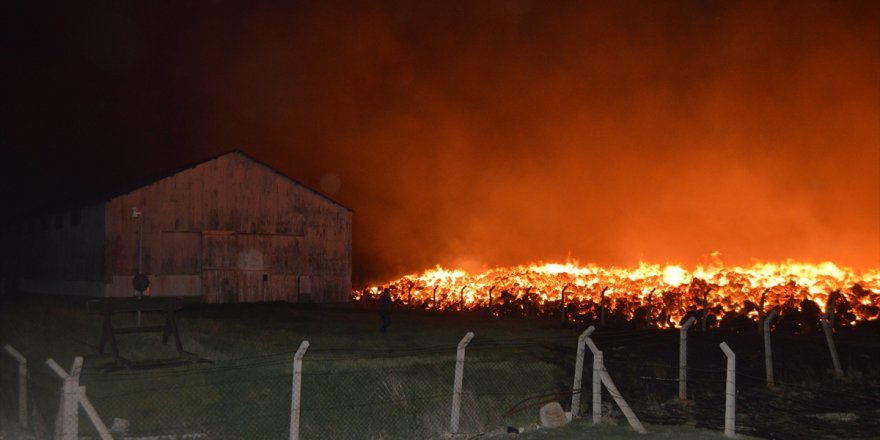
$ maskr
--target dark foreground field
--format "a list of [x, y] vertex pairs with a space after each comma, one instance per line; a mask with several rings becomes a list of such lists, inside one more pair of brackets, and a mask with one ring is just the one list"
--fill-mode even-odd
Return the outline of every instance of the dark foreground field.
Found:
[[[61, 384], [44, 363], [50, 356], [68, 370], [75, 355], [86, 357], [81, 383], [107, 426], [116, 419], [128, 421], [128, 437], [287, 439], [290, 420], [292, 355], [305, 339], [311, 344], [303, 360], [301, 438], [356, 439], [441, 438], [449, 431], [456, 346], [468, 330], [476, 335], [467, 348], [463, 384], [461, 426], [462, 438], [646, 438], [633, 433], [607, 393], [604, 397], [606, 424], [591, 425], [590, 374], [592, 356], [587, 351], [580, 419], [559, 430], [536, 429], [540, 404], [557, 400], [569, 411], [577, 337], [584, 328], [562, 327], [558, 321], [488, 318], [485, 313], [441, 314], [395, 311], [390, 332], [378, 333], [380, 321], [375, 311], [356, 308], [327, 308], [278, 304], [208, 306], [191, 303], [177, 314], [184, 349], [207, 361], [161, 368], [111, 370], [112, 357], [97, 355], [102, 318], [87, 313], [83, 299], [3, 298], [0, 313], [0, 344], [10, 344], [29, 359], [31, 429], [21, 430], [15, 425], [15, 364], [4, 354], [0, 360], [0, 398], [4, 428], [2, 438], [40, 438], [51, 434]], [[880, 343], [876, 322], [844, 330], [835, 335], [846, 377], [836, 380], [823, 334], [772, 334], [777, 388], [768, 389], [764, 381], [763, 341], [751, 324], [743, 323], [735, 327], [689, 332], [689, 402], [678, 402], [678, 331], [636, 330], [624, 324], [597, 329], [592, 338], [603, 352], [608, 373], [650, 433], [647, 438], [723, 438], [725, 358], [718, 344], [724, 340], [737, 354], [737, 432], [743, 435], [776, 439], [821, 439], [880, 438]], [[177, 356], [173, 344], [162, 345], [160, 335], [119, 335], [119, 353], [137, 364]], [[82, 437], [96, 435], [84, 417], [79, 426]], [[134, 316], [120, 316], [117, 325], [130, 324]], [[508, 427], [525, 428], [524, 434], [507, 434]], [[145, 324], [158, 317], [144, 316]]]

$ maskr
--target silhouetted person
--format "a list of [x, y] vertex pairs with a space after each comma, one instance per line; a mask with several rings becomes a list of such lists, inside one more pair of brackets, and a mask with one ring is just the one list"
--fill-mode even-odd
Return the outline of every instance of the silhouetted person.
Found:
[[391, 302], [390, 289], [386, 287], [382, 292], [379, 298], [379, 313], [382, 321], [382, 325], [380, 328], [380, 332], [385, 332], [391, 324], [390, 312], [391, 310]]

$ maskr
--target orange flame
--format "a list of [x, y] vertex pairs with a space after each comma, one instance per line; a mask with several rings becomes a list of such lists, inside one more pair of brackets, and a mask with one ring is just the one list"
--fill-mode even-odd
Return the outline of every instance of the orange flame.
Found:
[[823, 311], [829, 298], [835, 291], [839, 295], [832, 307], [846, 306], [848, 325], [880, 318], [880, 270], [860, 272], [830, 263], [811, 264], [789, 261], [782, 263], [756, 263], [748, 267], [728, 267], [721, 264], [698, 266], [691, 272], [677, 265], [640, 264], [637, 268], [605, 268], [592, 265], [580, 266], [575, 260], [564, 263], [536, 264], [496, 268], [473, 274], [462, 270], [450, 270], [438, 266], [421, 274], [411, 274], [394, 281], [353, 291], [353, 300], [375, 299], [383, 287], [391, 287], [394, 300], [400, 307], [433, 310], [469, 310], [488, 308], [496, 315], [512, 312], [559, 316], [563, 309], [567, 320], [596, 318], [599, 307], [627, 320], [640, 320], [652, 326], [667, 328], [680, 324], [688, 314], [703, 309], [703, 303], [715, 315], [744, 316], [756, 321], [762, 313], [773, 309], [794, 310], [805, 301], [811, 301]]

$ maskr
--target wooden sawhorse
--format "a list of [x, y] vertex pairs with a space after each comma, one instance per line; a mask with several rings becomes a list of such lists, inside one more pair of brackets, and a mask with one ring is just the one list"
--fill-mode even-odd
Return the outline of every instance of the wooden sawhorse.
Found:
[[[141, 299], [133, 298], [110, 298], [99, 301], [97, 310], [104, 316], [102, 332], [99, 347], [99, 353], [104, 354], [105, 345], [109, 342], [116, 366], [121, 366], [121, 361], [130, 364], [131, 362], [119, 356], [116, 335], [121, 334], [146, 333], [162, 333], [162, 343], [167, 344], [169, 337], [173, 336], [178, 354], [178, 360], [188, 354], [183, 349], [175, 319], [174, 312], [182, 308], [182, 302], [179, 298], [146, 297]], [[165, 325], [119, 327], [114, 327], [112, 320], [114, 314], [128, 312], [165, 312]]]

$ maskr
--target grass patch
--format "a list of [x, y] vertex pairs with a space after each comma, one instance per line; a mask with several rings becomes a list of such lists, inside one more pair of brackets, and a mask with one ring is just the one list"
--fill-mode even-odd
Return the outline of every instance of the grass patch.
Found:
[[[107, 425], [117, 418], [130, 421], [129, 436], [205, 433], [212, 438], [285, 438], [289, 427], [292, 355], [303, 339], [311, 343], [303, 362], [301, 431], [305, 438], [437, 438], [449, 429], [456, 346], [467, 330], [477, 334], [466, 355], [461, 431], [472, 433], [488, 432], [505, 424], [536, 420], [537, 410], [505, 415], [512, 406], [536, 393], [564, 393], [571, 373], [551, 359], [556, 351], [543, 346], [567, 344], [573, 359], [577, 331], [533, 322], [491, 319], [479, 314], [439, 315], [414, 312], [396, 313], [389, 333], [378, 333], [380, 319], [371, 311], [292, 306], [284, 303], [228, 306], [187, 305], [176, 317], [184, 349], [214, 362], [169, 368], [106, 372], [102, 370], [113, 358], [96, 355], [103, 317], [87, 314], [83, 303], [46, 297], [5, 302], [0, 317], [3, 342], [12, 344], [30, 359], [36, 400], [57, 406], [59, 382], [42, 363], [50, 356], [68, 369], [74, 356], [86, 356], [81, 382]], [[176, 356], [172, 341], [163, 346], [160, 334], [118, 335], [119, 355], [136, 362]], [[144, 325], [161, 317], [143, 315]], [[122, 325], [134, 316], [117, 316]], [[83, 435], [90, 429], [83, 423]]]

